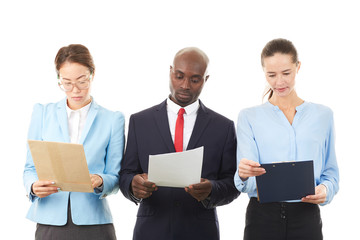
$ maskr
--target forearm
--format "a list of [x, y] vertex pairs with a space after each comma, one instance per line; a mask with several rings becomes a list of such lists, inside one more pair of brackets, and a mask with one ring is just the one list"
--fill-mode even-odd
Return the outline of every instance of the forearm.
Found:
[[239, 196], [240, 192], [235, 188], [233, 181], [233, 179], [229, 177], [229, 178], [218, 180], [210, 180], [212, 185], [212, 189], [209, 202], [207, 208], [213, 208], [218, 206], [225, 205], [230, 203]]
[[102, 191], [99, 191], [100, 189], [98, 188], [98, 192], [95, 192], [100, 195], [100, 198], [103, 198], [109, 195], [118, 193], [119, 188], [119, 176], [116, 174], [96, 174], [98, 175], [103, 179], [103, 183], [101, 187]]
[[119, 183], [120, 189], [123, 195], [128, 199], [136, 203], [137, 202], [135, 198], [134, 200], [134, 196], [131, 190], [131, 184], [132, 180], [135, 175], [136, 174], [126, 172], [126, 171], [121, 170], [120, 173], [120, 179]]

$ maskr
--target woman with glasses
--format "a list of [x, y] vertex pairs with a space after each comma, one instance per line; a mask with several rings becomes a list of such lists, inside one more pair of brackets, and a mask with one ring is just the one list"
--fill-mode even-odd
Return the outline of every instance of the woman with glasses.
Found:
[[[323, 239], [322, 232], [322, 223], [319, 206], [330, 203], [339, 189], [339, 172], [335, 154], [333, 112], [326, 106], [305, 101], [298, 96], [295, 90], [295, 79], [300, 68], [297, 51], [292, 43], [285, 39], [275, 39], [266, 44], [261, 55], [261, 62], [266, 79], [270, 87], [268, 101], [261, 105], [242, 110], [239, 115], [237, 126], [237, 136], [238, 144], [237, 151], [238, 169], [234, 178], [237, 189], [241, 192], [248, 193], [250, 200], [247, 208], [244, 240], [267, 239], [297, 239], [318, 240]], [[267, 174], [261, 164], [276, 162], [293, 161], [301, 161], [303, 160], [313, 160], [315, 185], [315, 193], [293, 201], [289, 201], [266, 203], [259, 203], [255, 176]]]
[[37, 223], [35, 239], [40, 239], [116, 239], [112, 218], [106, 197], [117, 192], [119, 179], [120, 162], [123, 156], [124, 142], [124, 116], [119, 112], [112, 112], [98, 105], [90, 95], [95, 69], [92, 57], [85, 46], [78, 44], [73, 44], [60, 49], [56, 55], [55, 62], [59, 86], [67, 97], [56, 103], [43, 104], [35, 104], [28, 134], [28, 139], [46, 141], [65, 142], [83, 144], [93, 189], [93, 193], [73, 192], [62, 192], [60, 188], [54, 187], [54, 178], [43, 181], [38, 180], [31, 153], [28, 148], [26, 164], [23, 177], [26, 190], [32, 204], [26, 217]]

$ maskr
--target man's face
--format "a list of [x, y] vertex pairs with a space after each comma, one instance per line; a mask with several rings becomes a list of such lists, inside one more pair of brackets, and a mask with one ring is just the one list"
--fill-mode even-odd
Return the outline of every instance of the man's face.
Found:
[[183, 107], [184, 107], [196, 101], [197, 100], [208, 77], [209, 76], [205, 76], [207, 65], [203, 58], [198, 53], [194, 52], [187, 52], [189, 53], [184, 53], [179, 56], [175, 57], [174, 62], [174, 66], [170, 66], [170, 90], [171, 94], [170, 97], [172, 101]]

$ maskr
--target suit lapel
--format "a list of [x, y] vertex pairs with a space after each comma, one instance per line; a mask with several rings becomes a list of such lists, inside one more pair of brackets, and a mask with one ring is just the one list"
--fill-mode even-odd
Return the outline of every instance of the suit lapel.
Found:
[[207, 126], [210, 120], [210, 117], [206, 108], [199, 99], [200, 106], [197, 113], [197, 117], [195, 123], [189, 142], [187, 148], [187, 150], [194, 149], [196, 145]]
[[57, 103], [57, 116], [61, 131], [63, 135], [65, 143], [66, 142], [70, 142], [69, 132], [68, 127], [68, 120], [66, 108], [67, 100], [65, 97], [65, 99]]
[[89, 132], [97, 114], [99, 109], [99, 106], [93, 99], [86, 119], [85, 125], [82, 131], [81, 136], [79, 143], [82, 144], [84, 144], [85, 139]]
[[156, 109], [155, 116], [155, 120], [160, 133], [170, 153], [171, 152], [175, 152], [175, 149], [173, 141], [171, 135], [169, 127], [169, 123], [168, 118], [166, 104], [166, 100], [160, 104]]

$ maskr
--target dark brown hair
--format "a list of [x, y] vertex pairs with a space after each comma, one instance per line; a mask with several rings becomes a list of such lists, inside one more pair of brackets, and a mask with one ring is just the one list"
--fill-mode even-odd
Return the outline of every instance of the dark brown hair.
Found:
[[93, 59], [88, 49], [84, 46], [80, 44], [70, 44], [70, 45], [60, 48], [55, 58], [55, 61], [56, 71], [59, 76], [59, 71], [61, 67], [65, 62], [78, 63], [88, 68], [91, 74], [94, 73], [95, 69], [95, 65], [94, 64]]
[[[288, 40], [280, 38], [272, 40], [266, 44], [262, 51], [261, 56], [261, 64], [263, 68], [264, 66], [264, 59], [268, 57], [274, 56], [276, 53], [287, 54], [291, 55], [292, 59], [292, 62], [296, 64], [297, 65], [299, 61], [298, 58], [298, 54], [296, 49], [292, 42]], [[268, 99], [272, 98], [273, 92], [273, 91], [270, 87], [270, 89], [268, 89], [264, 95], [264, 98], [269, 92], [269, 96]]]

